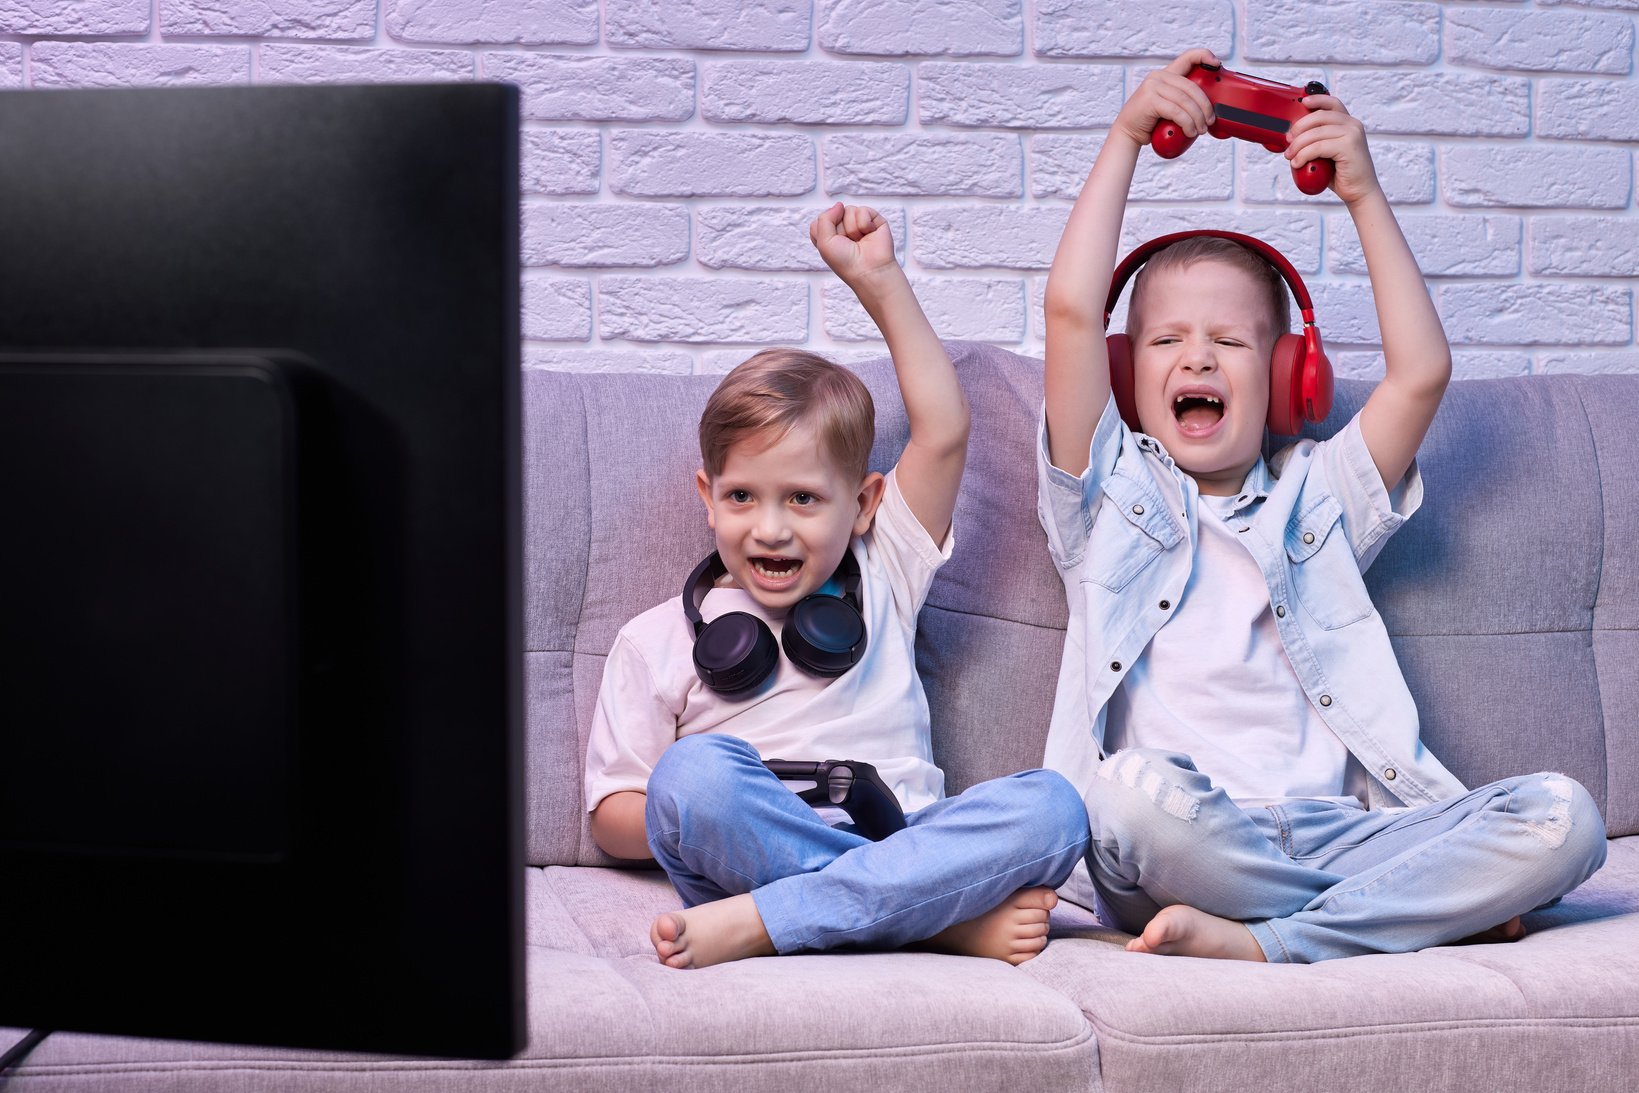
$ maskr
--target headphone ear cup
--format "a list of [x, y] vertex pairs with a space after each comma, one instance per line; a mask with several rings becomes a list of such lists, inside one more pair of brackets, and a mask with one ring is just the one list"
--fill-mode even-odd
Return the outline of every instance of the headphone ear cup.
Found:
[[865, 623], [859, 611], [843, 597], [815, 593], [793, 606], [782, 629], [781, 644], [788, 658], [801, 669], [821, 677], [837, 677], [848, 671], [863, 655], [867, 640]]
[[1106, 343], [1110, 369], [1111, 389], [1122, 419], [1133, 432], [1141, 431], [1137, 409], [1135, 383], [1132, 363], [1131, 344], [1129, 336], [1123, 333], [1107, 335]]
[[693, 644], [693, 659], [697, 675], [708, 687], [721, 694], [732, 695], [752, 688], [763, 682], [777, 666], [779, 645], [767, 625], [760, 618], [745, 612], [730, 612], [713, 619], [700, 633]]
[[1304, 418], [1303, 398], [1304, 388], [1304, 368], [1307, 355], [1305, 339], [1301, 335], [1287, 333], [1278, 338], [1271, 356], [1270, 394], [1267, 424], [1270, 431], [1276, 435], [1293, 436], [1300, 434]]
[[1308, 346], [1301, 393], [1305, 419], [1317, 422], [1324, 420], [1330, 413], [1333, 399], [1333, 372], [1329, 360], [1319, 345], [1317, 335], [1313, 344]]

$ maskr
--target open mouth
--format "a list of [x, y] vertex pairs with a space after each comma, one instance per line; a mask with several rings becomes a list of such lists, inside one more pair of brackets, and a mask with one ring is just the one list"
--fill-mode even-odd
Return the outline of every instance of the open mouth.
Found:
[[800, 559], [767, 557], [754, 557], [749, 560], [752, 567], [761, 577], [773, 581], [782, 581], [794, 577], [800, 570], [803, 564]]
[[1204, 433], [1213, 429], [1224, 417], [1224, 402], [1217, 396], [1204, 393], [1181, 393], [1174, 399], [1172, 411], [1181, 431], [1188, 435]]

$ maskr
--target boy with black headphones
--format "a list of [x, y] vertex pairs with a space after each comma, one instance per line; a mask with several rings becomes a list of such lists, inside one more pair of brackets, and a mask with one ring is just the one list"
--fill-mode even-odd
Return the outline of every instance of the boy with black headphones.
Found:
[[[1413, 459], [1450, 379], [1450, 351], [1419, 270], [1375, 175], [1362, 126], [1329, 94], [1306, 94], [1285, 153], [1294, 169], [1325, 158], [1361, 240], [1381, 326], [1386, 374], [1356, 417], [1328, 441], [1300, 440], [1263, 461], [1264, 429], [1289, 436], [1328, 413], [1332, 383], [1307, 295], [1291, 266], [1262, 243], [1221, 233], [1184, 233], [1143, 246], [1110, 277], [1137, 154], [1163, 119], [1193, 139], [1214, 122], [1214, 103], [1189, 73], [1218, 63], [1208, 50], [1192, 50], [1146, 78], [1120, 111], [1067, 223], [1046, 286], [1045, 416], [1038, 456], [1040, 513], [1071, 613], [1046, 761], [1083, 789], [1093, 834], [1078, 900], [1096, 906], [1103, 921], [1138, 935], [1126, 948], [1135, 952], [1290, 962], [1423, 948], [1473, 936], [1509, 941], [1523, 935], [1519, 916], [1570, 891], [1604, 861], [1604, 825], [1587, 791], [1563, 774], [1526, 775], [1469, 791], [1420, 744], [1416, 709], [1361, 577], [1386, 540], [1419, 505], [1423, 486]], [[1121, 283], [1148, 258], [1132, 290], [1126, 335], [1105, 335]], [[1285, 286], [1303, 308], [1304, 335], [1287, 334]]]
[[[605, 665], [586, 761], [586, 797], [594, 840], [615, 858], [659, 860], [686, 907], [659, 916], [650, 929], [657, 956], [669, 967], [698, 967], [751, 956], [850, 946], [893, 947], [913, 942], [1020, 963], [1043, 949], [1055, 892], [1087, 850], [1086, 816], [1077, 791], [1061, 776], [1041, 769], [987, 782], [948, 799], [932, 755], [928, 706], [915, 665], [915, 623], [937, 569], [951, 554], [952, 518], [965, 461], [969, 416], [955, 372], [897, 262], [887, 223], [871, 209], [835, 205], [812, 222], [810, 236], [826, 263], [856, 294], [888, 343], [909, 420], [910, 440], [887, 476], [867, 469], [875, 422], [870, 395], [856, 375], [799, 350], [764, 350], [725, 376], [701, 415], [698, 487], [717, 548], [689, 577], [683, 593], [624, 626]], [[872, 764], [906, 813], [904, 828], [875, 842], [851, 823], [831, 824], [763, 765], [768, 760], [847, 760]]]

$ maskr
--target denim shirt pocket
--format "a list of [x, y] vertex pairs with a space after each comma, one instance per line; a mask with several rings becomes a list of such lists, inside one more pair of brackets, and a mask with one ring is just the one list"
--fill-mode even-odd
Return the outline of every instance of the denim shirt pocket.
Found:
[[1100, 487], [1106, 499], [1096, 512], [1082, 569], [1082, 579], [1118, 593], [1167, 549], [1182, 540], [1183, 533], [1169, 516], [1163, 498], [1151, 483], [1115, 473], [1105, 478]]
[[1293, 515], [1285, 531], [1285, 544], [1292, 584], [1305, 610], [1323, 629], [1331, 630], [1354, 624], [1371, 616], [1374, 608], [1365, 587], [1359, 563], [1342, 525], [1342, 507], [1336, 498], [1328, 495], [1301, 513]]

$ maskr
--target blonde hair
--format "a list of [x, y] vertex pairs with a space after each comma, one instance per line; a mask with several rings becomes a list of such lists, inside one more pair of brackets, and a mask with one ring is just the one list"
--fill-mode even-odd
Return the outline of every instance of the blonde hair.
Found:
[[1290, 330], [1290, 307], [1286, 283], [1278, 270], [1261, 255], [1237, 242], [1214, 236], [1194, 236], [1169, 245], [1149, 258], [1134, 278], [1126, 320], [1126, 333], [1135, 337], [1141, 333], [1141, 299], [1143, 287], [1150, 273], [1185, 267], [1203, 261], [1223, 262], [1248, 274], [1265, 292], [1268, 300], [1271, 341]]
[[869, 392], [856, 375], [822, 357], [800, 349], [776, 348], [760, 351], [728, 373], [709, 398], [699, 424], [699, 441], [704, 470], [713, 479], [721, 473], [731, 447], [750, 436], [767, 433], [774, 443], [799, 424], [812, 424], [823, 446], [845, 472], [864, 478], [875, 433], [874, 406]]

